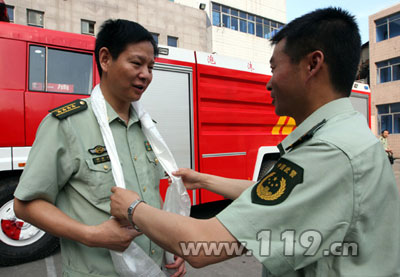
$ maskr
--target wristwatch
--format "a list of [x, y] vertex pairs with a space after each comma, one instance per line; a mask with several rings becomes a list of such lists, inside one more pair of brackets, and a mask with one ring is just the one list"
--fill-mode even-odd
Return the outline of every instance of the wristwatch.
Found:
[[134, 211], [138, 204], [142, 202], [145, 203], [146, 203], [145, 201], [140, 199], [136, 199], [130, 206], [127, 211], [128, 213], [128, 219], [130, 223], [136, 231], [141, 232], [141, 231], [134, 223], [132, 217]]

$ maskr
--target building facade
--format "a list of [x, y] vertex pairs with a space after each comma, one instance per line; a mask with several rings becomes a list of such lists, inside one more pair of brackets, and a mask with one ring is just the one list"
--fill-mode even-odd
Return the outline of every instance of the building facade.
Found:
[[167, 0], [121, 0], [117, 1], [75, 0], [6, 0], [9, 15], [13, 22], [18, 24], [29, 25], [50, 29], [83, 34], [93, 35], [97, 34], [99, 28], [104, 21], [110, 18], [119, 18], [131, 20], [138, 22], [150, 31], [158, 42], [163, 45], [167, 45], [196, 50], [205, 51], [212, 50], [207, 48], [207, 14], [202, 10], [182, 5], [177, 4]]
[[286, 0], [276, 1], [244, 0], [218, 0], [214, 1], [204, 0], [176, 0], [173, 2], [197, 8], [203, 7], [207, 14], [208, 21], [207, 28], [209, 47], [210, 51], [220, 54], [267, 64], [272, 53], [272, 49], [269, 40], [286, 22]]
[[385, 129], [389, 130], [390, 134], [388, 141], [389, 145], [394, 151], [394, 156], [400, 158], [400, 3], [389, 8], [372, 15], [369, 18], [369, 36], [370, 40], [369, 44], [370, 60], [370, 85], [372, 93], [372, 104], [371, 108], [372, 120], [372, 129], [377, 136]]
[[151, 32], [159, 44], [206, 52], [214, 52], [222, 55], [235, 57], [255, 62], [267, 64], [272, 52], [272, 48], [268, 39], [286, 22], [286, 0], [269, 0], [265, 1], [255, 0], [218, 0], [214, 1], [182, 0], [169, 1], [165, 0], [127, 0], [111, 1], [79, 0], [6, 0], [8, 11], [11, 21], [18, 24], [29, 25], [62, 31], [94, 35], [105, 20], [111, 18], [122, 18], [139, 22]]

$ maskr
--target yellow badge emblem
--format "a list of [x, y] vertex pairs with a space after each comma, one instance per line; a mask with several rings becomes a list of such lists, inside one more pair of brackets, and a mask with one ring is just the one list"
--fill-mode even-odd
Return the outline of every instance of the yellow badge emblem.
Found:
[[105, 146], [98, 145], [93, 148], [91, 149], [88, 149], [89, 153], [93, 154], [94, 155], [100, 155], [108, 151], [106, 150]]
[[270, 172], [264, 177], [253, 187], [252, 194], [252, 202], [257, 204], [268, 205], [275, 205], [280, 203], [284, 201], [288, 196], [294, 187], [298, 184], [303, 182], [303, 168], [292, 162], [283, 158], [276, 163], [276, 164]]

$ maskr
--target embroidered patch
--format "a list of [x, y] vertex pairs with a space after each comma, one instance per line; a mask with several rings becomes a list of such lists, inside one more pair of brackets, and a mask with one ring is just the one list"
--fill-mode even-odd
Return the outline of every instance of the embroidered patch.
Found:
[[109, 155], [105, 155], [107, 156], [103, 156], [94, 158], [93, 159], [94, 164], [98, 164], [103, 163], [110, 161], [110, 159]]
[[87, 109], [87, 103], [82, 100], [78, 99], [74, 101], [66, 104], [57, 108], [53, 109], [49, 111], [53, 116], [60, 120], [65, 118], [71, 115]]
[[274, 205], [282, 203], [289, 195], [293, 188], [298, 184], [303, 183], [303, 168], [292, 162], [286, 159], [282, 158], [275, 164], [272, 170], [253, 187], [251, 196], [252, 198], [252, 203], [264, 205]]
[[149, 142], [147, 141], [143, 142], [145, 143], [145, 147], [147, 151], [152, 151], [152, 148]]
[[100, 155], [108, 151], [106, 150], [105, 146], [98, 145], [91, 149], [88, 149], [89, 153], [95, 155]]

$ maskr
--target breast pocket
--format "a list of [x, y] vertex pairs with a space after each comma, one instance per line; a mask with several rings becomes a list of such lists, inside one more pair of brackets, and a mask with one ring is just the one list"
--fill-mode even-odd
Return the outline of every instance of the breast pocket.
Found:
[[164, 177], [164, 172], [163, 168], [154, 152], [152, 151], [146, 151], [146, 155], [148, 163], [147, 166], [147, 174], [149, 178], [150, 183], [153, 185], [156, 190], [158, 190], [159, 183], [160, 179]]
[[157, 166], [159, 165], [159, 162], [154, 152], [152, 151], [146, 151], [146, 153], [147, 159], [149, 163], [156, 167]]
[[92, 195], [91, 196], [96, 203], [103, 202], [104, 200], [108, 200], [111, 195], [111, 189], [115, 184], [112, 173], [111, 168], [111, 164], [108, 158], [101, 158], [106, 156], [101, 157], [97, 157], [92, 159], [86, 159], [86, 163], [88, 167], [87, 181]]

